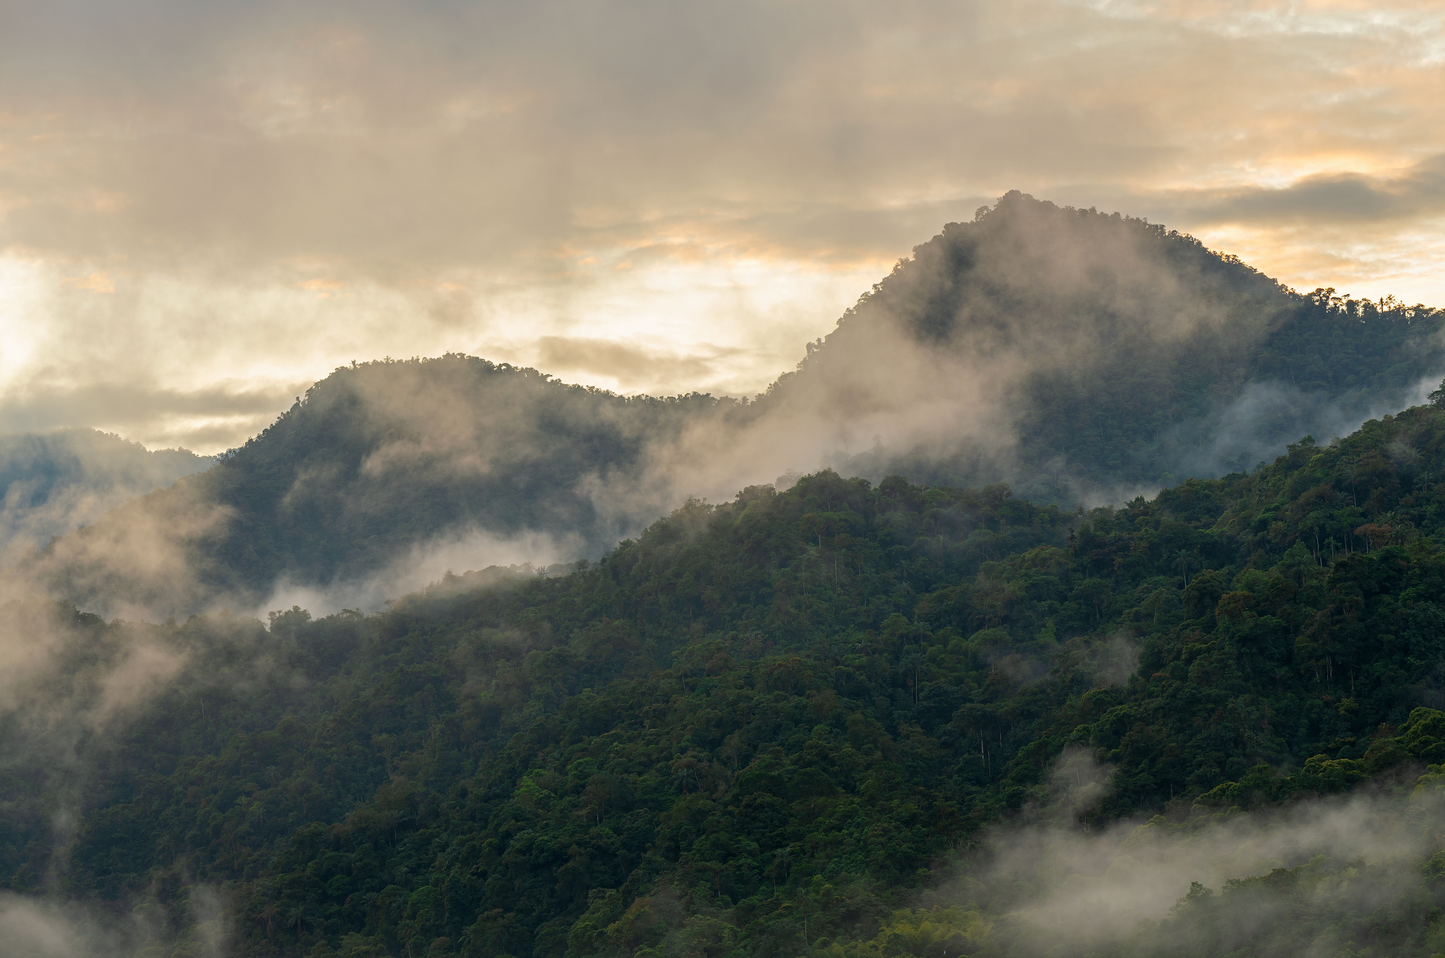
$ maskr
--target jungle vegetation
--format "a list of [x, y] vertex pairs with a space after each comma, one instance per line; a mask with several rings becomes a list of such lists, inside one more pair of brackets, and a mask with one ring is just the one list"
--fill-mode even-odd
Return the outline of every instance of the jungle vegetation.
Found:
[[[1071, 510], [1021, 499], [1002, 483], [970, 489], [812, 474], [784, 492], [757, 485], [718, 505], [693, 500], [603, 556], [565, 570], [499, 569], [450, 576], [376, 614], [275, 611], [267, 623], [219, 614], [153, 624], [101, 619], [60, 602], [11, 602], [3, 614], [52, 640], [60, 662], [4, 720], [0, 870], [5, 888], [143, 913], [155, 954], [194, 954], [219, 927], [232, 954], [329, 956], [1000, 955], [1034, 953], [1012, 907], [1020, 887], [988, 881], [983, 849], [993, 830], [1049, 818], [1086, 832], [1133, 820], [1159, 841], [1185, 841], [1250, 814], [1258, 820], [1366, 787], [1381, 795], [1440, 788], [1445, 762], [1445, 410], [1429, 404], [1384, 417], [1328, 444], [1305, 437], [1264, 468], [1186, 482], [1117, 507]], [[1338, 954], [1428, 955], [1439, 950], [1444, 851], [1435, 831], [1403, 819], [1426, 843], [1404, 871], [1381, 877], [1378, 863], [1323, 857], [1180, 892], [1177, 906], [1110, 954], [1282, 954], [1326, 928]], [[144, 698], [102, 710], [138, 649], [171, 667]], [[1058, 772], [1070, 760], [1101, 771], [1097, 801], [1080, 804]], [[1241, 904], [1270, 900], [1282, 909], [1267, 923], [1213, 920]], [[201, 891], [224, 903], [220, 916], [198, 909]], [[1048, 953], [1082, 955], [1062, 932]], [[1392, 898], [1345, 893], [1392, 883]]]

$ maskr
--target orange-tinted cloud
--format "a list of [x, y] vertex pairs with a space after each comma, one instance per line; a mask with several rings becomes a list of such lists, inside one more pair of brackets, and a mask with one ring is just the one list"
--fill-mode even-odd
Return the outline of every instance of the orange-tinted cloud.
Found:
[[[190, 391], [227, 378], [276, 389], [357, 358], [480, 349], [499, 358], [548, 356], [541, 342], [621, 340], [652, 356], [707, 356], [714, 346], [730, 358], [697, 366], [701, 388], [757, 389], [801, 357], [801, 343], [829, 330], [838, 313], [912, 246], [1012, 187], [1063, 202], [1149, 216], [1247, 257], [1293, 286], [1350, 285], [1356, 294], [1445, 302], [1441, 246], [1445, 5], [1434, 3], [978, 0], [647, 5], [551, 0], [528, 4], [138, 3], [65, 0], [10, 10], [0, 37], [0, 253], [32, 265], [23, 307], [0, 315], [24, 327], [34, 361], [0, 368], [0, 393], [22, 398], [63, 344], [79, 344], [76, 387], [135, 375]], [[624, 349], [610, 367], [577, 372], [636, 389], [674, 388], [663, 364], [638, 366]], [[107, 295], [72, 278], [112, 277]]]

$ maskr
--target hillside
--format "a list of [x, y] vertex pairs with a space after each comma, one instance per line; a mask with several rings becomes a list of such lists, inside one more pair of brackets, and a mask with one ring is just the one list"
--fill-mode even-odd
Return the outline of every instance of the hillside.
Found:
[[210, 468], [212, 461], [182, 449], [148, 450], [136, 443], [93, 430], [76, 429], [50, 433], [0, 436], [0, 553], [0, 566], [8, 565], [27, 551], [42, 548], [52, 536], [63, 536], [98, 519], [130, 499], [170, 485], [180, 478]]
[[949, 225], [861, 299], [799, 365], [753, 402], [704, 396], [622, 397], [466, 356], [365, 364], [333, 372], [265, 431], [208, 472], [138, 502], [51, 547], [9, 577], [10, 594], [50, 593], [103, 613], [156, 618], [223, 607], [249, 609], [306, 604], [374, 607], [453, 568], [594, 558], [690, 497], [722, 499], [737, 489], [831, 466], [844, 476], [901, 476], [929, 485], [981, 486], [1008, 480], [1021, 496], [1062, 505], [1124, 500], [1183, 480], [1248, 469], [1300, 435], [1347, 432], [1366, 418], [1414, 402], [1445, 368], [1440, 314], [1424, 308], [1350, 301], [1325, 290], [1303, 297], [1190, 238], [1138, 220], [1059, 207], [1014, 193], [970, 223]]
[[643, 476], [650, 444], [667, 444], [686, 423], [716, 416], [720, 404], [711, 397], [631, 398], [558, 382], [536, 372], [454, 354], [432, 360], [370, 363], [335, 371], [260, 435], [221, 457], [214, 469], [121, 508], [103, 521], [57, 543], [15, 571], [24, 593], [34, 581], [89, 608], [138, 610], [147, 615], [185, 614], [222, 604], [246, 610], [262, 602], [282, 583], [325, 584], [402, 580], [434, 550], [472, 563], [494, 552], [563, 559], [600, 552], [663, 508]]
[[[224, 615], [156, 626], [113, 622], [35, 601], [5, 608], [32, 644], [3, 729], [8, 766], [0, 866], [17, 893], [45, 891], [150, 916], [138, 927], [91, 914], [89, 930], [186, 955], [219, 935], [240, 955], [713, 955], [1298, 954], [1303, 947], [1423, 956], [1439, 951], [1445, 739], [1440, 663], [1445, 639], [1445, 410], [1418, 406], [1326, 446], [1304, 439], [1263, 470], [1188, 482], [1123, 507], [1071, 512], [1014, 498], [1004, 485], [968, 490], [810, 475], [783, 493], [752, 486], [721, 506], [692, 502], [593, 563], [559, 578], [522, 568], [450, 577], [376, 615], [277, 613], [269, 626]], [[72, 810], [74, 825], [55, 830], [57, 801]]]

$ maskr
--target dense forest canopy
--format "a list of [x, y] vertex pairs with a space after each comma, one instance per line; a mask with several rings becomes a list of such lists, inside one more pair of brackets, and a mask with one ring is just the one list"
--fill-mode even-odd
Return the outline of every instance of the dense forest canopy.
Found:
[[1189, 481], [1121, 507], [1070, 510], [1020, 499], [1004, 484], [968, 489], [812, 474], [785, 491], [753, 485], [719, 506], [693, 500], [602, 557], [559, 576], [521, 567], [446, 577], [381, 614], [276, 612], [268, 623], [217, 614], [158, 624], [111, 621], [38, 599], [5, 606], [12, 633], [31, 637], [21, 677], [6, 684], [0, 875], [42, 928], [41, 892], [91, 904], [73, 927], [160, 954], [196, 954], [223, 938], [230, 954], [411, 956], [1217, 954], [1433, 954], [1441, 949], [1445, 703], [1445, 410], [1427, 405], [1373, 421], [1338, 442], [1299, 441], [1264, 469]]
[[1350, 300], [1327, 289], [1300, 295], [1189, 238], [1141, 220], [1053, 205], [1013, 192], [969, 223], [950, 224], [868, 292], [799, 366], [756, 399], [622, 397], [468, 356], [368, 363], [336, 370], [263, 432], [208, 472], [132, 503], [11, 570], [6, 586], [12, 596], [43, 592], [103, 613], [145, 617], [292, 604], [291, 594], [314, 596], [330, 609], [395, 598], [398, 583], [417, 587], [446, 568], [595, 558], [691, 496], [712, 498], [825, 466], [875, 482], [895, 474], [926, 485], [983, 486], [1006, 480], [1020, 497], [1061, 507], [1127, 499], [1192, 477], [1209, 478], [1254, 467], [1306, 432], [1326, 437], [1414, 401], [1445, 366], [1439, 314], [1424, 307]]

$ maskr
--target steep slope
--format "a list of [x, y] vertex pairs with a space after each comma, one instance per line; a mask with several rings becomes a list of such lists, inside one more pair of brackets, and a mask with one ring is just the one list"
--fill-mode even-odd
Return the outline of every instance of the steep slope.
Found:
[[96, 520], [125, 501], [173, 484], [178, 478], [208, 469], [213, 461], [182, 449], [150, 450], [115, 436], [91, 430], [67, 430], [53, 433], [0, 436], [0, 552], [0, 565], [8, 565], [26, 551], [43, 547], [52, 536], [62, 536]]
[[[448, 579], [376, 616], [277, 614], [270, 626], [221, 617], [155, 627], [108, 623], [61, 607], [9, 606], [34, 635], [53, 634], [53, 672], [32, 676], [4, 729], [6, 755], [64, 756], [77, 827], [47, 842], [56, 793], [18, 764], [5, 786], [8, 887], [36, 891], [57, 868], [69, 893], [148, 910], [151, 934], [182, 948], [225, 926], [233, 953], [261, 955], [907, 955], [1299, 953], [1307, 945], [1423, 957], [1439, 942], [1440, 789], [1445, 739], [1440, 663], [1445, 655], [1445, 410], [1419, 406], [1325, 447], [1305, 439], [1260, 472], [1187, 482], [1148, 500], [1074, 514], [1012, 498], [1004, 486], [965, 491], [812, 475], [786, 491], [749, 487], [721, 507], [692, 502], [595, 564], [552, 579], [517, 570]], [[153, 692], [98, 725], [18, 716], [97, 715], [118, 670], [149, 661]], [[230, 923], [197, 913], [195, 902], [223, 889]], [[1325, 799], [1372, 778], [1377, 797], [1334, 806]], [[1114, 833], [1107, 823], [1136, 813], [1160, 816]]]
[[208, 473], [132, 505], [26, 563], [12, 592], [48, 591], [107, 613], [159, 616], [221, 606], [314, 602], [332, 608], [363, 603], [369, 607], [453, 568], [592, 557], [691, 496], [713, 498], [825, 465], [875, 481], [894, 473], [928, 484], [983, 485], [1006, 479], [1024, 496], [1062, 504], [1119, 500], [1193, 476], [1210, 477], [1266, 459], [1307, 430], [1323, 436], [1419, 398], [1420, 383], [1442, 374], [1441, 315], [1429, 310], [1293, 294], [1237, 261], [1145, 221], [1059, 207], [1014, 192], [969, 224], [951, 224], [875, 287], [801, 363], [757, 400], [625, 397], [554, 382], [542, 374], [461, 356], [339, 369], [269, 428]]

